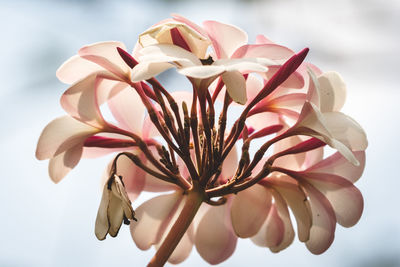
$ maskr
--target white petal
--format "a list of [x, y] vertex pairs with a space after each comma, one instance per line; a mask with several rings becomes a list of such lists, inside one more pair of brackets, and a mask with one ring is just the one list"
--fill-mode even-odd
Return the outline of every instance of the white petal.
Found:
[[72, 84], [95, 72], [103, 70], [102, 67], [90, 61], [80, 57], [79, 55], [75, 55], [66, 61], [60, 66], [56, 72], [57, 77], [60, 81], [68, 84]]
[[63, 179], [79, 162], [82, 154], [83, 147], [83, 143], [78, 143], [78, 144], [50, 159], [49, 164], [49, 175], [53, 182], [57, 183]]
[[[163, 58], [171, 57], [175, 59], [173, 61], [183, 62], [183, 66], [192, 66], [201, 65], [201, 61], [192, 53], [178, 46], [170, 44], [158, 44], [156, 45], [152, 45], [144, 48], [139, 51], [146, 59], [146, 56], [150, 56], [150, 58], [155, 58], [159, 57], [161, 61], [164, 61]], [[142, 61], [142, 56], [141, 59]], [[170, 61], [172, 60], [167, 60]]]
[[146, 80], [147, 80], [154, 77], [159, 74], [169, 69], [174, 67], [175, 66], [171, 64], [166, 62], [141, 62], [134, 67], [132, 71], [132, 81], [135, 82]]
[[[326, 72], [317, 77], [319, 85], [319, 94], [321, 102], [321, 111], [324, 112], [335, 111], [339, 111], [343, 106], [345, 102], [346, 98], [346, 86], [342, 78], [338, 73], [334, 72]], [[332, 100], [324, 100], [329, 97]]]
[[220, 74], [224, 72], [225, 71], [225, 67], [224, 66], [204, 65], [205, 66], [200, 66], [188, 67], [180, 69], [181, 70], [177, 71], [183, 75], [195, 78], [203, 79], [215, 76]]
[[243, 105], [247, 102], [246, 87], [246, 82], [243, 76], [243, 74], [238, 71], [228, 71], [222, 74], [222, 79], [232, 100], [238, 103]]

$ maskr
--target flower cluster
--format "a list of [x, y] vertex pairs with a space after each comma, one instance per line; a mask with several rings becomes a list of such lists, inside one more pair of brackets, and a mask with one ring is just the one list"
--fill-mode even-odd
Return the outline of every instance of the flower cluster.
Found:
[[[39, 160], [49, 159], [49, 173], [52, 180], [58, 183], [84, 157], [96, 157], [111, 153], [117, 153], [107, 168], [103, 194], [95, 226], [95, 234], [100, 240], [117, 235], [122, 223], [129, 224], [133, 240], [138, 248], [145, 250], [153, 246], [158, 250], [148, 266], [161, 266], [167, 261], [177, 264], [186, 259], [194, 246], [202, 257], [210, 264], [218, 264], [231, 256], [235, 249], [238, 238], [250, 238], [256, 245], [267, 247], [273, 252], [280, 252], [294, 242], [295, 232], [289, 209], [296, 222], [298, 239], [314, 254], [320, 254], [328, 249], [334, 238], [336, 223], [348, 228], [357, 223], [363, 211], [363, 199], [359, 190], [353, 185], [361, 176], [365, 163], [366, 135], [358, 123], [340, 111], [346, 99], [346, 87], [340, 75], [335, 72], [324, 72], [312, 64], [304, 61], [309, 49], [296, 53], [259, 35], [254, 44], [249, 44], [247, 34], [237, 27], [214, 21], [205, 21], [202, 27], [178, 15], [160, 22], [141, 34], [133, 52], [129, 53], [123, 43], [111, 41], [92, 44], [82, 48], [58, 69], [57, 78], [70, 85], [61, 98], [61, 104], [68, 115], [55, 119], [47, 125], [39, 139], [36, 155]], [[154, 76], [174, 67], [179, 74], [186, 76], [192, 87], [186, 91], [167, 91]], [[134, 211], [131, 205], [142, 191], [166, 192], [143, 203]], [[325, 157], [326, 146], [333, 148], [337, 152]], [[241, 112], [228, 112], [240, 106]], [[113, 116], [104, 116], [106, 108]]]

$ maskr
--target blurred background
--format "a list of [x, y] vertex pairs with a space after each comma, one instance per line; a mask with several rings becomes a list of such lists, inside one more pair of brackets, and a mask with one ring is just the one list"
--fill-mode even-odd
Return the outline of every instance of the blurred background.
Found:
[[[117, 238], [108, 238], [101, 243], [94, 236], [94, 224], [101, 193], [99, 183], [101, 174], [109, 158], [82, 161], [59, 185], [52, 184], [47, 173], [47, 162], [39, 162], [34, 156], [37, 140], [44, 126], [54, 118], [64, 114], [59, 104], [59, 98], [66, 87], [55, 78], [55, 71], [66, 59], [75, 54], [81, 46], [98, 41], [115, 40], [123, 41], [131, 51], [139, 34], [153, 24], [173, 13], [179, 13], [198, 23], [210, 19], [237, 25], [249, 33], [250, 41], [254, 41], [257, 34], [264, 34], [273, 41], [298, 51], [304, 47], [311, 49], [307, 59], [326, 71], [335, 70], [341, 73], [348, 85], [348, 97], [344, 111], [358, 121], [366, 130], [370, 143], [367, 153], [367, 165], [363, 176], [357, 184], [365, 197], [365, 210], [360, 222], [350, 230], [337, 226], [335, 241], [327, 252], [319, 256], [312, 255], [298, 239], [287, 249], [277, 254], [256, 246], [247, 240], [240, 240], [234, 255], [219, 266], [367, 266], [400, 267], [400, 225], [399, 200], [400, 178], [398, 174], [400, 145], [398, 138], [400, 130], [399, 50], [400, 38], [400, 0], [337, 0], [333, 1], [305, 0], [200, 1], [155, 1], [105, 1], [96, 0], [78, 1], [23, 1], [0, 1], [0, 24], [1, 32], [0, 53], [0, 120], [2, 124], [0, 135], [0, 162], [2, 182], [0, 188], [0, 266], [144, 266], [154, 254], [154, 250], [140, 251], [132, 242], [128, 228], [124, 227]], [[194, 249], [190, 257], [180, 266], [207, 266]], [[163, 75], [167, 88], [180, 85]]]

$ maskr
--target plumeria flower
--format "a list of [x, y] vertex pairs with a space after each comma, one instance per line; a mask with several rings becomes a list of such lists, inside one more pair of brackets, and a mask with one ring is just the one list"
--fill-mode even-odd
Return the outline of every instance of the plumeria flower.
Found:
[[[163, 20], [141, 34], [131, 55], [121, 42], [104, 42], [85, 46], [57, 70], [57, 78], [70, 85], [61, 98], [61, 105], [68, 115], [55, 119], [47, 125], [40, 136], [36, 152], [37, 159], [49, 159], [49, 173], [52, 180], [58, 183], [84, 157], [92, 158], [116, 152], [102, 177], [103, 192], [95, 224], [95, 236], [102, 241], [109, 235], [115, 238], [123, 224], [129, 224], [133, 241], [139, 249], [145, 250], [154, 247], [157, 251], [147, 266], [162, 266], [168, 261], [176, 265], [187, 258], [194, 246], [205, 261], [211, 264], [221, 263], [234, 253], [238, 238], [250, 238], [256, 244], [277, 253], [289, 246], [294, 240], [295, 232], [290, 212], [295, 216], [298, 239], [315, 255], [327, 250], [333, 241], [336, 223], [346, 227], [355, 225], [362, 214], [363, 200], [361, 193], [353, 184], [360, 178], [365, 165], [366, 134], [358, 123], [340, 111], [345, 101], [346, 87], [340, 75], [334, 72], [324, 72], [310, 63], [304, 61], [309, 49], [305, 48], [297, 53], [262, 36], [257, 36], [255, 44], [248, 43], [247, 34], [235, 26], [214, 21], [205, 21], [202, 27], [179, 15], [173, 15], [172, 19]], [[194, 86], [188, 91], [176, 91], [171, 93], [154, 77], [170, 68], [176, 68], [179, 74], [186, 76]], [[140, 194], [145, 191], [160, 194], [142, 203], [136, 203]], [[338, 151], [332, 155], [324, 158], [325, 144]], [[230, 109], [236, 103], [242, 105], [240, 116], [236, 116]], [[223, 98], [222, 111], [215, 103]]]

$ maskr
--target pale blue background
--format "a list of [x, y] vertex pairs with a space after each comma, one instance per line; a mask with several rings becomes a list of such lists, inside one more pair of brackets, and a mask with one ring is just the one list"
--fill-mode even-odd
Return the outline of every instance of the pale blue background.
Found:
[[[363, 177], [357, 184], [365, 198], [365, 211], [359, 223], [351, 229], [337, 228], [335, 241], [328, 251], [320, 256], [311, 255], [297, 239], [292, 246], [278, 254], [272, 254], [269, 250], [260, 248], [245, 240], [241, 240], [233, 256], [220, 266], [391, 266], [400, 266], [400, 226], [399, 203], [400, 181], [399, 172], [400, 90], [399, 86], [400, 0], [359, 0], [313, 1], [300, 0], [248, 1], [89, 1], [11, 1], [0, 1], [0, 120], [2, 124], [0, 134], [0, 161], [1, 173], [0, 200], [0, 266], [144, 266], [153, 255], [153, 250], [142, 252], [134, 246], [127, 228], [122, 229], [118, 238], [99, 242], [93, 234], [94, 222], [100, 197], [99, 179], [108, 158], [83, 161], [60, 185], [54, 185], [47, 176], [47, 162], [39, 162], [34, 157], [36, 142], [44, 126], [55, 117], [65, 114], [57, 102], [66, 86], [56, 80], [55, 71], [62, 62], [74, 54], [83, 45], [104, 40], [119, 40], [125, 42], [131, 50], [139, 33], [171, 13], [180, 13], [199, 23], [207, 18], [235, 24], [247, 31], [253, 41], [257, 33], [262, 33], [277, 42], [297, 50], [307, 46], [311, 49], [308, 59], [323, 69], [340, 71], [348, 86], [348, 99], [344, 110], [362, 124], [368, 134], [370, 145], [367, 151], [367, 166]], [[191, 257], [180, 266], [205, 266], [206, 264], [193, 249]], [[180, 85], [164, 77], [169, 89]]]

